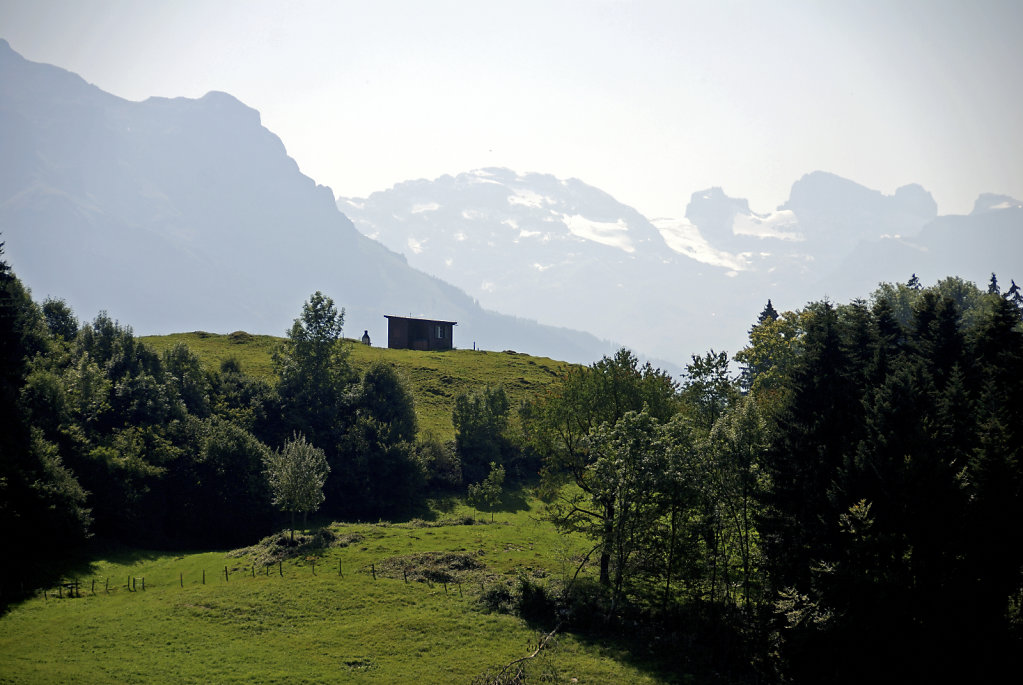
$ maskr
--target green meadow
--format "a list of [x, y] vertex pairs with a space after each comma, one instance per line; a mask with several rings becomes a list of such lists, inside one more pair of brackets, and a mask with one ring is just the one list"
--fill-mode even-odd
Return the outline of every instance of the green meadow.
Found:
[[[433, 503], [433, 521], [329, 524], [333, 544], [303, 551], [298, 557], [266, 565], [267, 557], [228, 551], [193, 553], [122, 550], [101, 554], [76, 571], [81, 597], [69, 598], [67, 589], [50, 588], [15, 606], [0, 621], [0, 683], [128, 683], [132, 682], [307, 683], [468, 683], [479, 674], [533, 653], [539, 637], [554, 625], [532, 625], [510, 613], [490, 610], [480, 602], [481, 593], [513, 585], [521, 575], [540, 583], [569, 578], [587, 548], [584, 539], [560, 535], [539, 515], [541, 504], [523, 491], [507, 493], [493, 523], [454, 500]], [[560, 682], [599, 683], [654, 683], [663, 681], [622, 644], [561, 633], [541, 656], [547, 673], [556, 673]]]
[[[561, 588], [575, 572], [591, 543], [580, 536], [558, 534], [542, 515], [542, 504], [527, 487], [508, 488], [494, 517], [467, 507], [459, 497], [430, 500], [418, 519], [400, 522], [318, 522], [308, 532], [322, 531], [305, 548], [255, 547], [244, 550], [184, 551], [108, 548], [66, 570], [64, 583], [77, 583], [78, 596], [67, 586], [51, 585], [12, 607], [0, 619], [0, 683], [130, 683], [135, 682], [216, 683], [465, 683], [533, 653], [542, 637], [555, 627], [553, 619], [532, 623], [519, 617], [513, 602], [523, 578], [536, 585]], [[351, 360], [358, 370], [382, 360], [398, 369], [413, 394], [420, 431], [446, 440], [454, 438], [451, 415], [455, 397], [486, 385], [503, 385], [514, 405], [540, 391], [566, 367], [563, 363], [512, 352], [455, 351], [434, 353], [370, 347], [352, 341]], [[662, 673], [628, 640], [559, 632], [529, 665], [534, 679], [541, 673], [551, 682], [608, 683], [664, 683]], [[281, 339], [238, 332], [226, 335], [195, 332], [142, 338], [159, 353], [183, 342], [212, 370], [229, 358], [238, 361], [245, 373], [270, 379], [273, 375], [271, 355]], [[593, 580], [586, 568], [578, 580]]]
[[[503, 386], [513, 406], [539, 392], [565, 368], [564, 362], [508, 351], [503, 352], [464, 350], [433, 352], [391, 349], [364, 345], [356, 341], [349, 340], [352, 364], [361, 370], [378, 361], [393, 365], [404, 376], [414, 397], [420, 434], [430, 433], [442, 440], [454, 439], [451, 417], [455, 397], [487, 385]], [[140, 339], [159, 352], [184, 343], [211, 368], [216, 369], [227, 359], [236, 359], [245, 373], [268, 379], [273, 376], [271, 354], [282, 338], [237, 332], [228, 335], [196, 332], [144, 337]], [[513, 411], [512, 422], [518, 421]]]

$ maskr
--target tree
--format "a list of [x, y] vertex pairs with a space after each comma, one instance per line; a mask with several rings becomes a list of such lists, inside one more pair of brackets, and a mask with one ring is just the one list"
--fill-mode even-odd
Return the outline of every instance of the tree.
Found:
[[767, 321], [773, 321], [779, 318], [778, 312], [773, 306], [771, 299], [768, 299], [767, 304], [758, 317], [757, 325], [763, 324]]
[[375, 363], [366, 371], [360, 383], [351, 390], [346, 401], [349, 414], [345, 434], [336, 442], [331, 475], [327, 485], [328, 511], [342, 515], [377, 516], [392, 514], [413, 502], [424, 480], [423, 470], [415, 458], [416, 419], [413, 398], [400, 375], [389, 364]]
[[375, 362], [364, 373], [356, 402], [359, 413], [370, 416], [386, 426], [388, 442], [414, 443], [416, 437], [417, 423], [414, 399], [405, 382], [392, 365], [381, 362]]
[[1010, 289], [1005, 293], [1004, 298], [1015, 306], [1021, 318], [1023, 318], [1023, 295], [1019, 286], [1012, 279]]
[[716, 353], [711, 350], [702, 356], [692, 355], [691, 361], [686, 367], [685, 377], [682, 384], [682, 396], [695, 411], [705, 429], [709, 430], [725, 410], [734, 403], [740, 393], [737, 381], [730, 375], [728, 354], [724, 352]]
[[[603, 526], [613, 518], [612, 503], [605, 502], [596, 507], [586, 506], [604, 486], [596, 476], [590, 434], [605, 424], [611, 428], [630, 412], [642, 413], [658, 421], [668, 420], [678, 409], [677, 386], [668, 374], [647, 364], [640, 366], [636, 357], [624, 347], [612, 357], [605, 357], [588, 367], [571, 367], [558, 382], [551, 385], [542, 397], [524, 406], [521, 414], [528, 443], [544, 458], [544, 488], [554, 492], [569, 479], [578, 487], [577, 491], [562, 491], [547, 513], [556, 526], [563, 530], [580, 530]], [[612, 559], [610, 546], [600, 546], [600, 583], [610, 587]]]
[[3, 565], [0, 569], [0, 607], [12, 599], [12, 590], [23, 582], [35, 582], [45, 574], [52, 573], [52, 561], [89, 536], [90, 514], [86, 506], [86, 495], [71, 469], [65, 466], [56, 446], [47, 440], [31, 419], [21, 401], [33, 357], [46, 350], [47, 332], [41, 311], [32, 301], [29, 293], [3, 258], [3, 243], [0, 241], [0, 424], [0, 536], [5, 542], [7, 556], [25, 563]]
[[505, 475], [505, 468], [495, 462], [490, 462], [490, 471], [485, 479], [478, 483], [471, 483], [467, 490], [467, 501], [476, 510], [483, 508], [489, 509], [492, 515], [492, 523], [494, 515], [494, 508], [500, 503]]
[[349, 413], [346, 409], [346, 393], [358, 378], [349, 361], [349, 350], [342, 337], [344, 311], [336, 308], [332, 299], [317, 291], [304, 303], [301, 316], [295, 319], [287, 334], [288, 339], [275, 352], [272, 359], [274, 368], [280, 379], [278, 389], [284, 405], [286, 425], [307, 435], [315, 442], [329, 447], [335, 444], [344, 432], [344, 420]]
[[762, 469], [762, 460], [768, 444], [767, 426], [752, 398], [743, 398], [714, 424], [705, 448], [710, 464], [704, 475], [704, 493], [709, 495], [724, 514], [738, 550], [744, 600], [748, 605], [753, 595], [752, 582], [754, 569], [759, 555], [755, 522], [758, 512], [757, 502], [761, 499], [765, 482]]
[[828, 559], [836, 532], [829, 490], [850, 444], [855, 445], [858, 439], [862, 411], [850, 380], [850, 365], [840, 333], [838, 313], [830, 302], [809, 305], [800, 356], [787, 381], [792, 389], [779, 413], [778, 422], [782, 429], [765, 455], [764, 463], [773, 486], [766, 496], [766, 508], [760, 529], [777, 588], [793, 586], [802, 590], [809, 581], [811, 559]]
[[461, 464], [462, 476], [467, 483], [478, 482], [485, 477], [487, 464], [492, 461], [502, 462], [509, 445], [506, 435], [510, 403], [503, 388], [488, 386], [473, 392], [456, 396], [452, 419], [455, 430], [455, 450]]
[[204, 370], [201, 360], [185, 345], [180, 343], [163, 353], [162, 361], [168, 375], [168, 379], [177, 391], [189, 413], [201, 417], [207, 417], [210, 413], [210, 402], [211, 384], [209, 376]]
[[999, 285], [997, 279], [996, 274], [992, 272], [987, 291], [988, 294], [999, 295], [1001, 294]]
[[[190, 416], [186, 421], [185, 432], [189, 443], [181, 459], [177, 460], [168, 476], [173, 482], [174, 495], [171, 506], [181, 514], [176, 516], [174, 533], [178, 539], [193, 540], [220, 545], [237, 545], [262, 536], [272, 523], [273, 513], [267, 480], [263, 472], [265, 462], [270, 450], [241, 426], [215, 417], [200, 420]], [[246, 512], [244, 516], [237, 516], [238, 511]]]
[[749, 334], [750, 344], [735, 355], [735, 359], [741, 366], [739, 385], [744, 392], [760, 396], [761, 401], [768, 399], [763, 395], [770, 395], [779, 403], [785, 391], [785, 381], [799, 355], [806, 316], [804, 312], [786, 311], [774, 319], [765, 318], [752, 327]]
[[296, 433], [293, 438], [286, 442], [283, 449], [268, 453], [264, 462], [266, 477], [271, 490], [273, 504], [281, 510], [291, 512], [291, 539], [294, 540], [294, 516], [296, 512], [302, 512], [304, 516], [317, 509], [324, 500], [323, 487], [330, 468], [327, 462], [324, 451], [307, 442], [303, 435]]
[[[590, 434], [589, 440], [594, 457], [591, 502], [586, 508], [602, 513], [596, 525], [584, 525], [582, 531], [596, 539], [601, 550], [601, 558], [610, 560], [610, 568], [601, 568], [602, 577], [610, 571], [609, 584], [612, 594], [612, 613], [623, 594], [632, 558], [650, 544], [652, 527], [662, 518], [657, 498], [650, 495], [661, 490], [661, 480], [666, 470], [663, 455], [657, 440], [660, 431], [658, 421], [644, 410], [640, 412], [629, 411], [615, 424], [604, 423]], [[593, 517], [584, 514], [579, 520], [588, 523]]]
[[42, 306], [42, 311], [47, 327], [52, 335], [67, 341], [72, 341], [78, 333], [79, 324], [71, 309], [63, 299], [46, 298]]

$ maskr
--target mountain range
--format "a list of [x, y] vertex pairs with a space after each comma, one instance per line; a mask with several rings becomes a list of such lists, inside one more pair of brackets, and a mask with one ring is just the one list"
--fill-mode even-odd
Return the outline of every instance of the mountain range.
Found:
[[517, 350], [586, 363], [607, 352], [610, 344], [591, 335], [483, 310], [467, 293], [407, 265], [405, 258], [359, 233], [335, 206], [332, 191], [303, 175], [278, 138], [261, 125], [259, 113], [225, 93], [212, 92], [199, 99], [153, 97], [139, 103], [120, 99], [57, 67], [27, 61], [0, 40], [0, 239], [6, 242], [6, 258], [37, 298], [52, 296], [66, 299], [80, 317], [89, 319], [101, 309], [144, 334], [199, 330], [284, 334], [310, 294], [319, 289], [346, 309], [346, 333], [358, 338], [367, 329], [376, 344], [386, 343], [386, 313], [458, 321], [454, 339], [457, 346]]
[[933, 196], [919, 185], [907, 185], [888, 195], [826, 172], [811, 172], [794, 183], [788, 200], [772, 212], [754, 213], [746, 199], [728, 197], [720, 187], [692, 193], [682, 219], [650, 219], [582, 181], [492, 167], [431, 180], [408, 181], [364, 198], [339, 198], [337, 204], [364, 234], [405, 255], [410, 264], [466, 290], [488, 308], [582, 329], [680, 363], [709, 348], [734, 352], [744, 344], [746, 332], [770, 297], [778, 308], [794, 308], [824, 296], [840, 302], [869, 295], [882, 281], [906, 281], [915, 273], [925, 284], [953, 274], [985, 285], [993, 271], [1006, 283], [1023, 275], [1023, 204], [1008, 196], [982, 195], [969, 216], [939, 216]]
[[341, 197], [302, 174], [281, 140], [261, 124], [259, 113], [226, 93], [212, 92], [201, 98], [122, 100], [57, 67], [27, 61], [0, 40], [0, 239], [6, 242], [6, 259], [36, 295], [62, 297], [86, 320], [102, 309], [145, 334], [197, 330], [283, 334], [312, 291], [321, 290], [346, 309], [346, 334], [357, 338], [367, 329], [376, 344], [384, 343], [386, 313], [457, 321], [455, 346], [514, 350], [587, 364], [623, 343], [672, 372], [708, 348], [736, 352], [769, 297], [780, 311], [826, 296], [838, 301], [869, 294], [880, 281], [906, 281], [914, 272], [926, 283], [953, 273], [984, 284], [994, 271], [1003, 283], [1019, 277], [1023, 247], [1023, 205], [1011, 197], [983, 194], [969, 216], [939, 216], [933, 197], [918, 185], [904, 186], [891, 196], [821, 171], [796, 180], [787, 201], [771, 212], [754, 212], [747, 201], [714, 188], [692, 193], [679, 218], [649, 218], [580, 180], [492, 167], [431, 180], [411, 180], [363, 198]]

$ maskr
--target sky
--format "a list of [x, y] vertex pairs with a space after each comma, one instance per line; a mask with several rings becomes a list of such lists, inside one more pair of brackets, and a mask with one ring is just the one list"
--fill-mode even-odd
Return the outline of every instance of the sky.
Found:
[[867, 0], [832, 2], [557, 0], [498, 2], [393, 1], [37, 0], [0, 0], [0, 36], [27, 59], [67, 68], [106, 91], [134, 101], [152, 96], [199, 97], [212, 90], [226, 91], [261, 113], [263, 125], [278, 135], [303, 172], [339, 196], [362, 197], [408, 179], [430, 178], [492, 166], [578, 178], [653, 218], [682, 217], [691, 193], [718, 185], [732, 197], [748, 198], [753, 211], [770, 212], [787, 199], [791, 184], [810, 171], [826, 170], [888, 194], [915, 182], [933, 193], [941, 214], [968, 213], [980, 192], [1023, 196], [1023, 73], [1023, 1]]

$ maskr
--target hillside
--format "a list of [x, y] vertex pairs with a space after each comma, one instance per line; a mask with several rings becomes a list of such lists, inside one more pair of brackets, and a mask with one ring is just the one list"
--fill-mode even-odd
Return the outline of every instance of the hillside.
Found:
[[[566, 363], [510, 351], [501, 352], [462, 350], [439, 352], [388, 349], [350, 341], [354, 366], [362, 369], [379, 360], [394, 365], [407, 380], [415, 401], [420, 434], [429, 432], [441, 440], [453, 439], [452, 412], [455, 397], [487, 385], [504, 387], [514, 407], [541, 390], [559, 374]], [[146, 337], [141, 339], [159, 352], [181, 343], [185, 344], [211, 368], [216, 369], [224, 359], [235, 358], [241, 363], [243, 371], [254, 376], [268, 378], [272, 376], [271, 353], [282, 338], [238, 332], [226, 335], [196, 332]]]
[[[267, 682], [466, 683], [485, 670], [494, 670], [533, 651], [539, 634], [552, 630], [554, 621], [528, 622], [512, 614], [489, 610], [479, 600], [484, 588], [497, 598], [501, 587], [515, 588], [519, 575], [541, 582], [566, 579], [587, 547], [582, 537], [558, 535], [550, 523], [538, 521], [539, 502], [512, 493], [496, 516], [495, 524], [466, 525], [473, 512], [461, 505], [446, 508], [431, 522], [331, 525], [336, 543], [269, 566], [247, 554], [150, 552], [130, 549], [100, 555], [67, 576], [79, 580], [81, 598], [68, 599], [67, 590], [48, 587], [0, 617], [0, 682], [37, 683], [70, 682], [111, 683], [137, 682], [218, 683]], [[540, 662], [561, 674], [560, 682], [611, 683], [665, 683], [650, 660], [648, 647], [635, 650], [626, 637], [593, 637], [565, 632]]]

